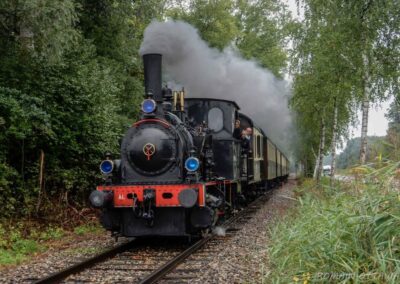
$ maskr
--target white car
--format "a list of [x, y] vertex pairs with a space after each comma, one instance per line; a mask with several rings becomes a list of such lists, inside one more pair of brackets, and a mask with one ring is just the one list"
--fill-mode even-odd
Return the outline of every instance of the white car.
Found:
[[323, 166], [323, 175], [326, 176], [330, 176], [331, 172], [331, 167], [330, 165], [327, 165]]

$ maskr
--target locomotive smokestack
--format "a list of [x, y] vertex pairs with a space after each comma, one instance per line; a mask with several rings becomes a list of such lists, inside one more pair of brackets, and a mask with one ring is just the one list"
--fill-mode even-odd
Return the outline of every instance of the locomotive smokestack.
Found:
[[145, 94], [146, 98], [149, 94], [152, 94], [153, 98], [156, 102], [163, 102], [162, 93], [162, 80], [161, 76], [162, 60], [162, 54], [144, 54], [143, 56], [144, 70], [145, 90]]

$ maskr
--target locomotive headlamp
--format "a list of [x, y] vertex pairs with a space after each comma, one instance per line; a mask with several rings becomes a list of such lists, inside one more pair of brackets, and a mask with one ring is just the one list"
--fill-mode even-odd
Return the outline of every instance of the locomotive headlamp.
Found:
[[145, 99], [142, 103], [141, 108], [143, 112], [148, 114], [154, 112], [156, 109], [157, 104], [156, 103], [153, 99]]
[[200, 163], [198, 159], [194, 157], [189, 157], [185, 162], [185, 167], [187, 171], [191, 172], [196, 171], [199, 167]]
[[180, 205], [181, 205], [186, 208], [190, 208], [194, 206], [197, 202], [198, 198], [198, 194], [196, 190], [197, 189], [185, 189], [178, 193], [178, 198]]
[[112, 172], [114, 168], [114, 164], [112, 160], [103, 160], [100, 165], [100, 170], [102, 174], [106, 174], [106, 175], [111, 173]]
[[113, 198], [113, 191], [103, 191], [95, 190], [90, 194], [89, 199], [93, 207], [98, 208], [100, 208], [108, 205], [112, 202]]

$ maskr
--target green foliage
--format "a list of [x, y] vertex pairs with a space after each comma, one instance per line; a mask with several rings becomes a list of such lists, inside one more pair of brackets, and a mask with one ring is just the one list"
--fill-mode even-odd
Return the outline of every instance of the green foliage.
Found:
[[69, 0], [47, 0], [43, 1], [37, 0], [20, 1], [10, 0], [1, 1], [0, 8], [0, 19], [2, 23], [2, 31], [0, 34], [1, 49], [4, 53], [3, 47], [17, 49], [17, 51], [32, 53], [50, 63], [62, 60], [63, 53], [67, 51], [76, 43], [79, 33], [74, 27], [75, 22], [78, 20], [75, 1]]
[[[355, 69], [342, 57], [347, 55], [347, 34], [343, 31], [347, 20], [339, 17], [345, 12], [338, 6], [332, 3], [324, 4], [319, 1], [304, 1], [306, 5], [305, 19], [294, 34], [294, 48], [291, 59], [294, 76], [294, 95], [291, 100], [291, 105], [296, 114], [296, 125], [299, 132], [299, 141], [297, 145], [297, 151], [298, 159], [303, 160], [313, 167], [315, 159], [314, 155], [318, 153], [320, 139], [323, 134], [322, 123], [325, 128], [325, 146], [321, 149], [323, 154], [327, 154], [331, 144], [334, 132], [339, 136], [346, 136], [349, 124], [355, 117], [353, 96], [357, 90], [357, 83], [354, 79]], [[336, 106], [338, 115], [336, 122], [334, 118], [334, 110]]]
[[16, 170], [4, 163], [0, 163], [0, 201], [3, 206], [3, 215], [9, 212], [13, 212], [16, 208], [17, 202], [16, 196], [13, 188], [20, 186], [20, 177]]
[[236, 16], [238, 24], [240, 28], [240, 32], [238, 36], [234, 41], [244, 57], [248, 59], [256, 59], [262, 67], [270, 69], [277, 77], [282, 77], [287, 61], [287, 53], [284, 48], [287, 45], [289, 36], [294, 24], [292, 19], [283, 2], [267, 0], [253, 1], [242, 0], [237, 2], [237, 11]]
[[[400, 6], [398, 1], [367, 1], [343, 1], [303, 0], [298, 2], [304, 6], [304, 21], [298, 24], [293, 37], [293, 50], [291, 58], [291, 65], [294, 78], [294, 95], [291, 102], [292, 107], [296, 114], [296, 121], [299, 134], [297, 149], [297, 159], [313, 165], [322, 133], [321, 124], [322, 120], [326, 127], [326, 145], [321, 154], [326, 154], [332, 147], [334, 132], [338, 138], [346, 138], [349, 125], [356, 121], [356, 109], [365, 98], [372, 101], [381, 101], [389, 95], [394, 95], [398, 89], [398, 68], [400, 59], [399, 48], [399, 27], [398, 23]], [[333, 116], [335, 103], [338, 110], [337, 121]]]
[[89, 234], [91, 235], [101, 233], [104, 231], [99, 224], [88, 223], [80, 225], [74, 228], [66, 229], [60, 227], [56, 224], [47, 225], [43, 226], [36, 223], [34, 224], [22, 221], [13, 221], [0, 223], [0, 266], [5, 265], [11, 265], [18, 264], [30, 258], [33, 254], [43, 252], [49, 244], [56, 242], [59, 243], [64, 241], [71, 242], [71, 231], [73, 237], [86, 235]]
[[168, 14], [173, 18], [183, 20], [191, 24], [197, 28], [202, 38], [210, 44], [210, 46], [217, 48], [221, 50], [231, 43], [237, 36], [239, 32], [238, 24], [233, 13], [234, 7], [234, 2], [229, 0], [214, 1], [200, 0], [193, 0], [188, 2], [188, 9], [180, 7], [171, 10]]
[[0, 265], [7, 265], [18, 264], [27, 259], [27, 255], [34, 253], [38, 251], [39, 251], [40, 247], [35, 241], [31, 240], [18, 240], [14, 245], [10, 251], [10, 249], [6, 249], [0, 248]]
[[[32, 58], [28, 62], [24, 58], [25, 71], [14, 75], [14, 79], [18, 79], [19, 83], [15, 85], [8, 80], [0, 81], [4, 85], [13, 85], [18, 91], [7, 88], [0, 88], [0, 99], [3, 103], [2, 117], [5, 122], [1, 126], [5, 131], [0, 139], [3, 140], [1, 151], [3, 161], [14, 168], [21, 176], [21, 182], [27, 181], [26, 186], [31, 189], [37, 187], [38, 163], [39, 150], [43, 148], [45, 155], [47, 183], [51, 194], [57, 193], [56, 189], [74, 190], [88, 188], [94, 183], [96, 176], [95, 168], [105, 150], [116, 151], [121, 129], [120, 119], [116, 112], [116, 94], [121, 88], [112, 74], [110, 68], [100, 63], [94, 58], [93, 51], [82, 39], [81, 45], [65, 54], [63, 63], [54, 63], [50, 65], [45, 61]], [[31, 194], [37, 191], [22, 188], [16, 184], [14, 188], [15, 197], [23, 198], [27, 193]], [[13, 68], [19, 68], [23, 63], [17, 61]], [[29, 96], [24, 94], [29, 92]]]
[[[43, 232], [40, 233], [38, 237], [38, 239], [43, 240], [57, 240], [61, 239], [65, 235], [65, 231], [61, 228], [55, 227], [50, 226], [48, 229]], [[32, 237], [32, 232], [31, 235]]]
[[[349, 185], [342, 184], [339, 188], [331, 188], [327, 186], [317, 188], [311, 183], [307, 183], [297, 190], [298, 198], [298, 205], [294, 212], [278, 223], [271, 232], [271, 245], [270, 249], [273, 281], [277, 283], [289, 283], [301, 281], [307, 283], [332, 281], [336, 283], [397, 283], [400, 278], [400, 267], [398, 262], [400, 249], [400, 243], [397, 239], [399, 232], [400, 219], [399, 194], [393, 183], [383, 186], [372, 183]], [[393, 177], [395, 168], [385, 173]], [[379, 174], [382, 179], [388, 178]]]
[[43, 248], [39, 245], [36, 240], [24, 238], [21, 233], [21, 229], [16, 227], [8, 228], [4, 228], [0, 223], [0, 265], [18, 264], [26, 259], [29, 255], [39, 251]]
[[[51, 200], [75, 201], [85, 202], [89, 191], [98, 179], [98, 164], [106, 150], [118, 153], [118, 142], [126, 126], [136, 118], [138, 102], [142, 95], [142, 67], [138, 52], [144, 28], [154, 17], [160, 16], [164, 5], [151, 0], [144, 3], [133, 3], [129, 1], [22, 1], [7, 0], [0, 3], [0, 20], [4, 28], [0, 33], [0, 139], [0, 200], [4, 206], [0, 216], [33, 214], [38, 195], [39, 156], [42, 149], [45, 155], [45, 198]], [[53, 205], [41, 209], [53, 209]]]
[[[14, 89], [0, 87], [0, 117], [2, 122], [0, 126], [1, 133], [0, 138], [0, 190], [2, 194], [0, 194], [0, 202], [5, 205], [0, 216], [17, 209], [17, 205], [23, 197], [24, 193], [23, 183], [25, 172], [25, 140], [35, 144], [37, 140], [35, 133], [39, 133], [46, 130], [46, 125], [48, 121], [48, 117], [38, 106], [41, 100], [29, 96]], [[16, 155], [21, 159], [17, 162], [13, 159]]]
[[84, 235], [90, 233], [94, 233], [101, 232], [102, 230], [102, 228], [97, 224], [86, 224], [84, 225], [79, 226], [75, 228], [74, 229], [74, 233], [78, 235]]
[[[143, 94], [142, 79], [142, 71], [141, 60], [138, 52], [142, 39], [144, 29], [151, 20], [155, 18], [159, 18], [164, 5], [163, 1], [146, 1], [134, 2], [129, 0], [119, 1], [99, 1], [81, 0], [80, 19], [79, 25], [85, 38], [91, 40], [95, 47], [95, 51], [102, 63], [110, 67], [114, 78], [121, 87], [119, 91], [116, 95], [118, 102], [118, 107], [117, 111], [122, 117], [129, 118], [133, 118], [138, 114], [138, 110], [134, 106], [138, 105], [139, 101]], [[122, 122], [127, 125], [127, 119]]]
[[201, 36], [212, 47], [222, 50], [228, 47], [233, 47], [238, 49], [243, 57], [248, 59], [255, 60], [263, 67], [271, 70], [276, 76], [281, 77], [286, 65], [286, 52], [284, 49], [287, 42], [290, 29], [293, 22], [283, 3], [269, 0], [250, 1], [246, 0], [234, 1], [227, 0], [219, 1], [191, 0], [187, 4], [175, 5], [166, 13], [169, 18], [183, 20], [191, 24], [198, 29]]

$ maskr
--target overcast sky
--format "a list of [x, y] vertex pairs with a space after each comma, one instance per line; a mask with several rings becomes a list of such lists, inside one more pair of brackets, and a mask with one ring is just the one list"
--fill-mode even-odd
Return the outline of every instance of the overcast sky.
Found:
[[[388, 122], [385, 116], [390, 104], [390, 101], [387, 101], [378, 106], [375, 105], [370, 108], [369, 115], [368, 135], [373, 135], [382, 136], [386, 135], [386, 131], [388, 127]], [[282, 0], [288, 4], [290, 10], [294, 16], [298, 18], [302, 18], [301, 7], [300, 8], [300, 15], [298, 15], [298, 11], [297, 7], [296, 0]], [[350, 138], [355, 137], [359, 137], [361, 133], [361, 110], [358, 115], [359, 119], [359, 122], [357, 127], [351, 129]]]

